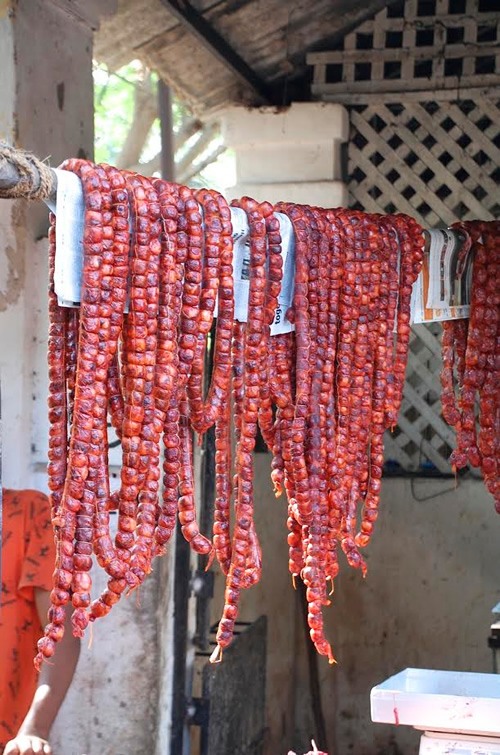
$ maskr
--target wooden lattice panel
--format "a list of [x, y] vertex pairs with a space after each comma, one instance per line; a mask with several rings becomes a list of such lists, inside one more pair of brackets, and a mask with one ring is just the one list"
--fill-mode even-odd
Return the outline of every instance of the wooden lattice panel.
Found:
[[397, 210], [412, 215], [424, 226], [433, 227], [466, 219], [494, 219], [500, 215], [500, 201], [498, 188], [500, 176], [500, 98], [491, 98], [485, 94], [474, 99], [455, 102], [409, 102], [404, 99], [396, 104], [382, 103], [350, 107], [349, 176], [348, 183], [352, 206], [371, 212], [391, 213]]
[[437, 323], [430, 326], [420, 325], [414, 326], [412, 331], [404, 392], [398, 423], [393, 432], [387, 432], [385, 438], [385, 452], [386, 462], [396, 464], [404, 470], [414, 472], [420, 471], [426, 467], [445, 474], [451, 471], [448, 459], [455, 442], [454, 432], [443, 420], [441, 415], [440, 392], [441, 349], [440, 342], [441, 328]]
[[312, 93], [324, 99], [333, 99], [337, 102], [365, 102], [382, 97], [390, 100], [396, 92], [413, 93], [418, 99], [421, 92], [431, 92], [435, 99], [438, 92], [447, 93], [453, 90], [455, 99], [471, 88], [491, 88], [500, 84], [500, 15], [495, 0], [402, 0], [391, 4], [345, 37], [340, 49], [327, 52], [316, 52], [308, 55], [307, 62], [314, 67]]

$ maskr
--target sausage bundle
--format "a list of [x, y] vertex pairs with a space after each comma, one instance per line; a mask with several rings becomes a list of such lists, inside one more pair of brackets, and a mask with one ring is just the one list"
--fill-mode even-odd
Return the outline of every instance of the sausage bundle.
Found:
[[500, 221], [468, 221], [456, 225], [467, 233], [472, 244], [473, 266], [470, 318], [443, 322], [443, 367], [441, 375], [443, 418], [456, 430], [456, 447], [451, 456], [450, 461], [455, 469], [463, 468], [468, 464], [481, 469], [486, 487], [494, 498], [496, 510], [500, 513], [500, 485], [499, 472], [500, 436]]
[[[242, 591], [260, 580], [261, 552], [254, 520], [254, 446], [259, 429], [271, 453], [271, 477], [277, 497], [285, 493], [290, 573], [305, 582], [311, 639], [320, 654], [335, 662], [331, 647], [324, 635], [322, 609], [328, 604], [342, 551], [350, 565], [367, 572], [362, 550], [369, 543], [377, 517], [383, 464], [383, 432], [396, 424], [403, 389], [410, 331], [411, 289], [421, 267], [424, 241], [421, 227], [410, 217], [373, 215], [343, 209], [329, 210], [286, 203], [259, 203], [247, 197], [233, 203], [247, 214], [249, 229], [248, 263], [249, 295], [246, 322], [235, 320], [231, 213], [223, 197], [212, 189], [199, 191], [80, 160], [68, 160], [63, 167], [81, 177], [85, 201], [84, 259], [80, 310], [61, 309], [54, 292], [55, 216], [51, 217], [50, 241], [49, 332], [49, 478], [57, 551], [49, 621], [35, 663], [51, 656], [63, 632], [65, 604], [73, 603], [73, 631], [80, 636], [89, 622], [107, 614], [123, 593], [140, 585], [169, 541], [178, 518], [182, 533], [195, 552], [216, 559], [226, 577], [225, 604], [211, 661], [218, 661], [231, 640]], [[200, 532], [196, 514], [192, 446], [193, 432], [200, 437], [213, 425], [215, 432], [215, 501], [212, 533]], [[295, 269], [293, 300], [287, 315], [295, 330], [275, 336], [270, 334], [283, 277], [280, 228], [275, 212], [286, 214], [294, 227]], [[120, 490], [110, 495], [107, 452], [107, 420], [120, 438], [122, 455]], [[108, 575], [107, 589], [93, 602], [90, 598], [92, 555]], [[477, 447], [487, 460], [491, 433], [486, 425]], [[118, 534], [110, 536], [109, 509], [118, 508]], [[204, 375], [208, 344], [214, 349], [211, 375]], [[457, 361], [467, 376], [467, 354], [461, 344]], [[489, 365], [490, 342], [481, 347]], [[491, 408], [485, 395], [482, 408], [487, 415]], [[484, 371], [484, 384], [497, 380]]]

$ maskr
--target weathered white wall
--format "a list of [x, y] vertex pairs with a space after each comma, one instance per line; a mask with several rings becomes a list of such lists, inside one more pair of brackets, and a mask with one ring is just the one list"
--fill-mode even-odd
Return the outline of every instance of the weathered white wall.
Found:
[[453, 480], [431, 481], [416, 480], [413, 484], [414, 493], [420, 500], [437, 493], [435, 498], [419, 501], [414, 499], [410, 481], [392, 479], [383, 482], [381, 512], [372, 544], [368, 548], [369, 570], [366, 581], [346, 568], [338, 583], [333, 610], [329, 610], [328, 626], [340, 665], [333, 669], [322, 669], [325, 709], [336, 708], [336, 720], [329, 721], [329, 731], [339, 754], [376, 755], [380, 752], [408, 755], [415, 752], [416, 733], [406, 728], [369, 724], [369, 688], [405, 667], [413, 667], [485, 672], [493, 670], [491, 652], [487, 646], [492, 608], [499, 600], [500, 570], [497, 547], [500, 540], [500, 517], [495, 513], [492, 499], [480, 481], [468, 480], [459, 483], [455, 490]]
[[[77, 2], [73, 0], [0, 0], [0, 48], [2, 56], [0, 82], [0, 137], [33, 151], [38, 157], [49, 157], [53, 166], [70, 156], [92, 156], [93, 144], [92, 30], [97, 25], [98, 13], [109, 10], [115, 0]], [[157, 709], [160, 685], [163, 702], [168, 695], [167, 683], [158, 685], [159, 635], [168, 644], [172, 629], [158, 608], [160, 590], [163, 607], [169, 603], [168, 577], [158, 566], [143, 588], [120, 602], [108, 617], [97, 622], [82, 644], [82, 656], [70, 691], [54, 727], [52, 739], [55, 754], [64, 755], [128, 755], [154, 752], [157, 725], [168, 740], [168, 727]], [[46, 417], [47, 251], [46, 235], [48, 212], [44, 205], [0, 199], [0, 363], [2, 386], [3, 442], [3, 484], [11, 487], [34, 486], [46, 491], [45, 458], [47, 424]], [[94, 595], [103, 588], [103, 578], [95, 575]]]
[[[414, 480], [413, 487], [419, 499], [438, 493], [434, 499], [415, 501], [410, 480], [404, 479], [384, 479], [381, 512], [373, 539], [366, 552], [369, 568], [367, 579], [348, 567], [344, 559], [331, 606], [324, 609], [326, 627], [338, 664], [330, 667], [325, 658], [318, 658], [322, 699], [330, 755], [417, 755], [419, 734], [412, 729], [370, 723], [369, 698], [371, 687], [397, 672], [411, 666], [427, 668], [490, 672], [492, 668], [491, 652], [487, 646], [492, 607], [499, 600], [500, 566], [498, 555], [500, 520], [481, 481], [467, 480], [455, 487], [453, 480]], [[256, 461], [256, 522], [263, 549], [263, 573], [261, 583], [242, 595], [241, 618], [249, 622], [266, 613], [269, 622], [266, 719], [266, 755], [287, 751], [292, 746], [304, 753], [315, 730], [311, 707], [305, 638], [298, 601], [288, 573], [284, 501], [273, 497], [269, 480], [269, 456], [259, 455]], [[216, 621], [222, 608], [223, 577], [217, 575], [213, 617]]]
[[[157, 724], [159, 679], [158, 675], [160, 618], [156, 609], [161, 588], [160, 566], [157, 562], [155, 571], [138, 591], [121, 599], [108, 616], [95, 622], [82, 642], [81, 656], [74, 680], [54, 726], [51, 739], [54, 751], [60, 755], [134, 755], [138, 752], [153, 755]], [[94, 572], [93, 597], [97, 597], [105, 587], [104, 575], [100, 569]], [[113, 533], [117, 524], [113, 521]]]

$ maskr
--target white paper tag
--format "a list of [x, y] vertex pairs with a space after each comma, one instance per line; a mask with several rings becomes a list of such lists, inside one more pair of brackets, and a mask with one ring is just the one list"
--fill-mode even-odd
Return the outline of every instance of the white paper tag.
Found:
[[270, 331], [272, 336], [293, 331], [295, 327], [286, 317], [286, 313], [292, 304], [294, 288], [295, 264], [295, 245], [293, 227], [289, 217], [281, 213], [276, 213], [280, 226], [280, 233], [282, 241], [282, 252], [283, 272], [281, 288], [275, 315]]
[[417, 277], [412, 289], [410, 305], [410, 324], [418, 324], [422, 322], [422, 309], [420, 305], [423, 299], [422, 280], [422, 272]]
[[[47, 203], [50, 209], [57, 215], [56, 232], [56, 254], [54, 276], [54, 286], [60, 306], [69, 307], [78, 307], [80, 303], [81, 293], [83, 262], [83, 245], [85, 206], [82, 184], [78, 176], [70, 171], [56, 170], [57, 178], [56, 206], [51, 202]], [[124, 312], [129, 312], [129, 297], [127, 296]], [[131, 219], [129, 225], [131, 231]]]
[[247, 216], [243, 209], [231, 207], [231, 220], [233, 228], [233, 266], [235, 310], [234, 314], [235, 320], [246, 323], [248, 315], [249, 283], [250, 250], [249, 247], [249, 226]]
[[80, 296], [83, 260], [84, 202], [83, 191], [81, 182], [77, 175], [69, 171], [61, 170], [56, 170], [57, 184], [56, 207], [50, 207], [57, 214], [56, 233], [56, 253], [54, 277], [54, 288], [61, 306], [76, 306], [80, 300]]
[[453, 234], [446, 229], [440, 229], [429, 232], [430, 239], [429, 256], [430, 269], [434, 269], [441, 274], [429, 278], [429, 286], [427, 294], [426, 308], [430, 308], [441, 307], [449, 298], [449, 277], [445, 269], [449, 255], [449, 248], [455, 245]]
[[433, 229], [426, 232], [427, 240], [422, 269], [412, 290], [412, 311], [411, 322], [416, 323], [424, 323], [464, 318], [470, 316], [470, 298], [472, 275], [472, 262], [470, 250], [463, 247], [467, 240], [460, 231], [453, 229]]
[[[72, 171], [56, 170], [57, 178], [57, 190], [56, 205], [49, 204], [50, 209], [57, 214], [56, 233], [56, 254], [54, 280], [55, 290], [60, 305], [70, 307], [78, 306], [80, 300], [83, 260], [84, 202], [83, 190], [80, 179]], [[231, 218], [233, 230], [233, 265], [235, 308], [235, 319], [241, 322], [246, 322], [248, 318], [249, 281], [250, 265], [249, 226], [246, 212], [240, 208], [231, 207]], [[292, 223], [286, 215], [277, 212], [282, 243], [283, 278], [274, 320], [271, 326], [271, 336], [292, 331], [295, 326], [286, 319], [286, 313], [292, 303], [294, 286], [295, 248]], [[214, 315], [217, 316], [217, 302]]]
[[463, 275], [467, 273], [467, 266], [468, 252], [462, 261], [460, 255], [463, 244], [463, 236], [457, 231], [452, 229], [429, 230], [430, 241], [429, 254], [429, 265], [430, 275], [426, 306], [428, 308], [440, 309], [452, 306], [463, 306], [469, 303], [466, 283], [463, 279]]
[[[250, 279], [250, 250], [249, 227], [246, 214], [241, 208], [231, 208], [231, 213], [233, 228], [233, 264], [235, 307], [235, 319], [240, 322], [247, 322]], [[282, 241], [282, 257], [283, 271], [282, 284], [274, 319], [270, 331], [271, 335], [276, 335], [294, 330], [295, 326], [286, 319], [285, 314], [291, 305], [293, 296], [295, 247], [292, 223], [286, 215], [277, 213]]]

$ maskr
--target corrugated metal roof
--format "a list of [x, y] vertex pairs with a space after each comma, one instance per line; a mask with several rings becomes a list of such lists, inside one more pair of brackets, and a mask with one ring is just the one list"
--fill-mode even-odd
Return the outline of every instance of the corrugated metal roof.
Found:
[[[215, 3], [208, 0], [192, 0], [191, 4], [261, 79], [272, 87], [275, 105], [283, 104], [291, 97], [308, 98], [310, 74], [305, 61], [306, 52], [330, 48], [343, 34], [387, 4], [387, 0], [224, 0]], [[196, 36], [174, 17], [160, 0], [118, 0], [118, 9], [113, 17], [104, 19], [95, 39], [95, 57], [114, 70], [135, 58], [140, 59], [156, 70], [175, 91], [196, 110], [212, 111], [231, 103], [259, 104], [259, 99], [254, 90], [240, 79], [198, 40]]]

